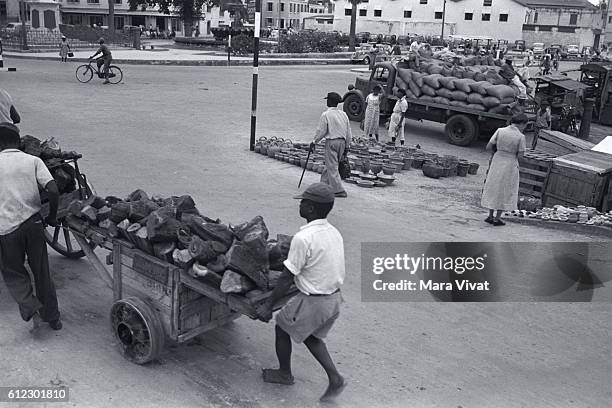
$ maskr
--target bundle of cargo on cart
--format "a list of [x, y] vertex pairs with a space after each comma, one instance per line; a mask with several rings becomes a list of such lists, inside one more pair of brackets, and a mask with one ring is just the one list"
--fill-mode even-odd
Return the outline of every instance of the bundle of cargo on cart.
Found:
[[[409, 105], [406, 117], [418, 120], [428, 120], [445, 124], [445, 131], [450, 143], [463, 146], [468, 145], [478, 138], [480, 134], [490, 137], [497, 128], [505, 126], [510, 122], [513, 107], [520, 90], [509, 80], [500, 75], [502, 62], [488, 57], [478, 56], [452, 62], [434, 58], [422, 58], [417, 65], [415, 60], [384, 62], [376, 64], [368, 79], [357, 77], [354, 84], [348, 85], [348, 91], [344, 96], [344, 110], [352, 121], [361, 121], [365, 116], [365, 98], [378, 85], [382, 86], [385, 94], [381, 104], [380, 110], [382, 118], [390, 116], [397, 99], [394, 94], [395, 89], [405, 89]], [[535, 115], [535, 102], [529, 98], [524, 101], [522, 110], [529, 115]]]
[[[56, 227], [47, 226], [44, 236], [50, 246], [64, 256], [75, 259], [87, 256], [97, 274], [113, 291], [114, 302], [110, 312], [111, 328], [120, 351], [130, 361], [141, 364], [157, 359], [167, 339], [180, 343], [227, 323], [243, 315], [254, 319], [258, 317], [257, 308], [267, 302], [277, 281], [288, 253], [292, 237], [280, 234], [272, 240], [263, 218], [258, 215], [248, 222], [232, 225], [206, 217], [196, 207], [193, 199], [189, 195], [169, 197], [150, 196], [138, 189], [123, 200], [112, 195], [104, 198], [97, 195], [78, 165], [81, 155], [74, 152], [63, 152], [54, 140], [43, 141], [26, 135], [22, 140], [21, 149], [42, 158], [60, 187], [60, 199], [57, 217], [60, 224]], [[277, 311], [298, 291], [293, 285], [288, 292], [272, 306]], [[46, 197], [41, 195], [43, 216], [48, 215], [49, 207]], [[102, 249], [110, 251], [103, 263], [99, 258]]]

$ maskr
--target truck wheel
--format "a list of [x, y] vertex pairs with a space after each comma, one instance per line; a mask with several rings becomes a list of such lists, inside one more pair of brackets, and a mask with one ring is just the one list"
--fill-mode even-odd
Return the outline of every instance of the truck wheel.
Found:
[[370, 58], [366, 56], [363, 60], [363, 64], [365, 65], [369, 65], [370, 63]]
[[359, 121], [363, 120], [364, 116], [364, 102], [360, 96], [354, 93], [348, 95], [344, 101], [343, 105], [343, 109], [346, 114], [351, 121]]
[[450, 143], [459, 146], [469, 146], [478, 136], [479, 132], [477, 123], [473, 119], [466, 115], [458, 114], [449, 118], [445, 127], [445, 132]]

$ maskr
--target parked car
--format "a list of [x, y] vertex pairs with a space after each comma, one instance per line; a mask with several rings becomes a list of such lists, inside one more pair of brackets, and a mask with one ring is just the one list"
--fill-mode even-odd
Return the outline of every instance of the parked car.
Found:
[[562, 45], [558, 44], [552, 44], [547, 50], [546, 48], [546, 53], [552, 55], [550, 56], [554, 56], [558, 50], [560, 54], [561, 59], [565, 59], [569, 56], [566, 50]]
[[[371, 54], [375, 44], [369, 43], [371, 44], [363, 44], [352, 54], [351, 59], [351, 63], [360, 63], [365, 65], [369, 65], [371, 61]], [[377, 47], [380, 50], [376, 56], [376, 61], [385, 61], [389, 59], [389, 55], [385, 52], [384, 47], [381, 46]]]
[[580, 49], [578, 45], [568, 45], [567, 48], [567, 54], [569, 58], [578, 58], [580, 55]]
[[370, 40], [371, 34], [370, 32], [360, 32], [356, 34], [356, 41], [360, 43], [366, 43]]
[[532, 48], [533, 54], [534, 52], [534, 57], [537, 59], [541, 58], [545, 53], [545, 50], [544, 43], [542, 43], [536, 42], [538, 43], [533, 43]]

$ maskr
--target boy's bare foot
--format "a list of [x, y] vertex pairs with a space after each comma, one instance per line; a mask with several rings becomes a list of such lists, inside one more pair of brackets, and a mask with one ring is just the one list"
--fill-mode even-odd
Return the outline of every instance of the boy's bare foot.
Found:
[[337, 380], [331, 381], [327, 389], [320, 399], [321, 402], [330, 402], [334, 400], [338, 396], [341, 394], [347, 385], [347, 383], [341, 375]]
[[262, 374], [264, 382], [280, 384], [287, 385], [294, 385], [294, 378], [291, 373], [287, 373], [278, 369], [263, 369]]

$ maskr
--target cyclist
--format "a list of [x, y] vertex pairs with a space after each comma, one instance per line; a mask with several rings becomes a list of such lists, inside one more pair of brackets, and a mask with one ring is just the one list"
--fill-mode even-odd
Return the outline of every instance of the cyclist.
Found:
[[105, 44], [104, 38], [100, 38], [99, 41], [100, 46], [94, 55], [89, 58], [94, 59], [98, 54], [102, 54], [101, 57], [96, 59], [96, 62], [99, 72], [102, 65], [104, 65], [104, 69], [103, 73], [104, 73], [105, 80], [102, 84], [106, 84], [110, 83], [109, 78], [109, 67], [112, 61], [112, 55], [109, 49]]

